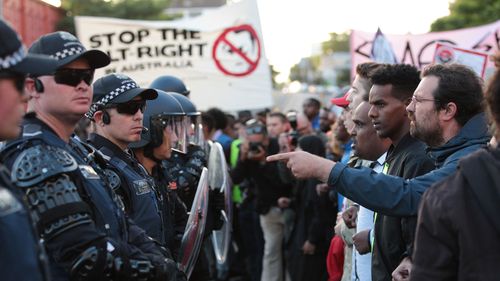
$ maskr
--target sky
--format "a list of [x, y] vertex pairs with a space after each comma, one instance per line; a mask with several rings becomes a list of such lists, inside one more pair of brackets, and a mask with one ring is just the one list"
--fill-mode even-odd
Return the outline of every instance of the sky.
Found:
[[436, 19], [449, 14], [449, 0], [306, 0], [257, 0], [260, 16], [266, 54], [269, 61], [278, 71], [282, 72], [281, 80], [288, 76], [288, 71], [290, 67], [299, 62], [301, 58], [310, 56], [314, 46], [328, 39], [331, 32], [341, 33], [352, 29], [375, 32], [379, 26], [384, 34], [417, 34], [429, 32], [431, 23]]
[[[305, 0], [256, 0], [258, 4], [266, 54], [269, 61], [282, 74], [277, 78], [282, 81], [286, 80], [290, 67], [299, 62], [301, 58], [310, 56], [314, 46], [328, 39], [331, 32], [341, 33], [352, 29], [375, 32], [379, 26], [384, 34], [404, 34], [408, 33], [417, 34], [429, 32], [430, 25], [435, 19], [450, 14], [448, 9], [450, 0]], [[61, 0], [43, 0], [57, 4]]]

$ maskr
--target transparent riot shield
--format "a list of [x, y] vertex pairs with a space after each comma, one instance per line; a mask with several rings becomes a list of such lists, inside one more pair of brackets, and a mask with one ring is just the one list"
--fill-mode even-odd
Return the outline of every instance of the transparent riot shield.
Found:
[[179, 252], [178, 263], [179, 269], [185, 273], [188, 280], [195, 265], [203, 243], [209, 199], [208, 172], [207, 168], [203, 168], [193, 203], [182, 239]]
[[227, 257], [228, 251], [231, 244], [232, 220], [232, 183], [229, 174], [227, 164], [225, 160], [224, 152], [222, 146], [218, 143], [214, 142], [211, 146], [208, 162], [208, 180], [211, 189], [224, 193], [225, 202], [225, 206], [224, 210], [221, 210], [221, 214], [224, 221], [222, 228], [219, 230], [214, 230], [212, 233], [212, 242], [217, 262], [220, 264], [224, 263]]

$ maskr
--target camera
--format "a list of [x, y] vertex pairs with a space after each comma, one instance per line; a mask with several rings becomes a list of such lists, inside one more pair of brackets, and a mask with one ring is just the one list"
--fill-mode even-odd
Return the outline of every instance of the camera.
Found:
[[263, 146], [261, 142], [250, 142], [249, 145], [249, 151], [255, 153], [259, 153], [260, 151], [260, 147], [262, 147]]
[[297, 112], [293, 111], [291, 111], [286, 114], [286, 116], [292, 129], [289, 133], [290, 143], [292, 146], [296, 147], [298, 143], [298, 140], [300, 136], [299, 132], [297, 130]]

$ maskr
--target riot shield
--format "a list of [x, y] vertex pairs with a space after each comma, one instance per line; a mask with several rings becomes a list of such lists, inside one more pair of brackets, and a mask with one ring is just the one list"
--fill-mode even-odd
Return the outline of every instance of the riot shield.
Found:
[[219, 230], [214, 230], [212, 233], [212, 242], [217, 262], [220, 264], [224, 263], [227, 257], [228, 251], [231, 244], [232, 210], [232, 183], [229, 174], [222, 146], [218, 143], [212, 143], [208, 161], [208, 179], [210, 187], [214, 190], [224, 193], [225, 209], [220, 211], [224, 222], [222, 228]]
[[179, 250], [178, 265], [179, 269], [183, 271], [189, 279], [196, 262], [203, 243], [209, 199], [208, 172], [207, 168], [203, 168], [189, 216]]

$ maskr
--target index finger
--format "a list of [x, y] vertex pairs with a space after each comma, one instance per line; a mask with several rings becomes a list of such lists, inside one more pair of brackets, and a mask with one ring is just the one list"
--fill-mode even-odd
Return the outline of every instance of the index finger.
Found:
[[286, 153], [281, 153], [269, 156], [266, 159], [267, 162], [270, 162], [282, 160], [289, 160], [291, 156], [292, 156], [294, 152], [288, 152]]

